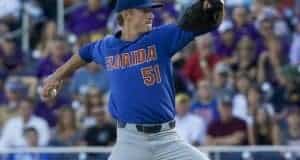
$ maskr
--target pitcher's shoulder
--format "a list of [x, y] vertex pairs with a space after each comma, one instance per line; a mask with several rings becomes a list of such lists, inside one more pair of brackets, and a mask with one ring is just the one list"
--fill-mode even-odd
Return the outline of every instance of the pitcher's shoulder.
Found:
[[165, 37], [169, 37], [174, 34], [176, 34], [177, 31], [178, 33], [178, 26], [175, 24], [165, 24], [167, 25], [163, 25], [156, 27], [154, 27], [151, 31], [146, 34], [147, 35], [151, 37], [157, 38], [160, 39]]
[[85, 46], [90, 46], [95, 49], [98, 49], [102, 48], [104, 44], [111, 44], [109, 43], [113, 41], [113, 37], [112, 35], [108, 35], [104, 37], [104, 38], [93, 41], [89, 43], [85, 44]]
[[167, 24], [156, 27], [155, 26], [151, 32], [155, 32], [153, 33], [157, 32], [170, 31], [174, 29], [178, 29], [178, 25], [175, 23], [171, 23], [173, 24]]
[[105, 36], [101, 41], [102, 44], [114, 44], [114, 45], [120, 41], [118, 38], [117, 39], [115, 34], [109, 34]]
[[102, 40], [103, 41], [107, 41], [112, 40], [116, 37], [115, 36], [114, 34], [109, 34], [105, 36]]

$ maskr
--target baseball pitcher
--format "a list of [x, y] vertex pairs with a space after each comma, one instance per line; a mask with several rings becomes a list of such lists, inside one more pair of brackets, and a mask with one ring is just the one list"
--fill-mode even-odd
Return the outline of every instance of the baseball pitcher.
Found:
[[191, 146], [183, 142], [177, 134], [175, 128], [175, 120], [174, 122], [175, 110], [174, 97], [175, 97], [171, 57], [178, 51], [184, 47], [197, 36], [216, 29], [222, 21], [224, 9], [224, 4], [223, 0], [198, 0], [189, 7], [186, 10], [176, 24], [163, 25], [156, 28], [152, 28], [152, 24], [154, 17], [151, 9], [163, 6], [159, 3], [155, 3], [150, 0], [118, 0], [116, 6], [115, 10], [118, 14], [118, 21], [122, 29], [118, 32], [112, 35], [107, 36], [103, 39], [86, 45], [80, 49], [78, 54], [74, 54], [72, 58], [48, 77], [44, 83], [42, 94], [43, 98], [54, 98], [63, 84], [63, 81], [73, 74], [74, 71], [90, 62], [94, 62], [104, 67], [110, 82], [110, 91], [109, 110], [112, 116], [117, 122], [118, 131], [116, 144], [110, 156], [110, 160], [208, 160], [206, 156]]

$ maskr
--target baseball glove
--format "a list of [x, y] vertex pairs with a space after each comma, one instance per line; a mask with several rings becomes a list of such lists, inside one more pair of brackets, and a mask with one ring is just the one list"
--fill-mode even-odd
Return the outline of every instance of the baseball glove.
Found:
[[204, 4], [205, 0], [200, 0], [198, 0], [198, 1], [186, 9], [185, 11], [179, 20], [178, 25], [183, 29], [187, 31], [199, 33], [205, 33], [217, 28], [220, 24], [223, 18], [224, 8], [224, 1], [222, 0], [206, 0], [207, 1], [211, 4], [211, 7], [205, 9]]

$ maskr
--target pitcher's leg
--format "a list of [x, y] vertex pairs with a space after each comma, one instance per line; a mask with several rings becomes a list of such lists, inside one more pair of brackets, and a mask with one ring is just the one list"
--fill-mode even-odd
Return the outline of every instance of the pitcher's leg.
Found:
[[167, 142], [167, 143], [160, 142], [160, 144], [155, 146], [157, 146], [157, 148], [155, 151], [155, 156], [154, 160], [209, 160], [208, 156], [205, 154], [201, 152], [196, 148], [186, 143], [182, 140], [177, 140], [179, 139], [176, 140]]
[[117, 142], [114, 147], [110, 156], [109, 160], [152, 160], [153, 153], [152, 153], [150, 148], [148, 144], [146, 142], [144, 136], [141, 135], [136, 132], [130, 131], [126, 129], [118, 129], [117, 131], [118, 137]]
[[[182, 149], [182, 150], [179, 149], [178, 153], [182, 152], [184, 152], [180, 154], [186, 155], [184, 154], [188, 155], [186, 157], [187, 160], [189, 159], [194, 160], [209, 160], [208, 156], [194, 147], [189, 144], [186, 143], [182, 141], [177, 143], [179, 144], [178, 145], [183, 148]], [[175, 144], [176, 146], [176, 143]]]
[[150, 150], [145, 147], [141, 146], [137, 146], [133, 144], [116, 144], [109, 158], [109, 160], [152, 160], [152, 154]]

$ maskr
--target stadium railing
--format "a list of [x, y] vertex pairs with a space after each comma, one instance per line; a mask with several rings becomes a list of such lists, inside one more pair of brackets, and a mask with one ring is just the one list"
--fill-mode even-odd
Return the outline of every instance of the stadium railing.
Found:
[[[283, 146], [227, 146], [212, 146], [210, 147], [199, 147], [198, 149], [203, 152], [210, 156], [211, 160], [300, 160], [300, 146], [291, 147]], [[22, 158], [30, 156], [40, 156], [39, 160], [95, 160], [107, 160], [110, 153], [112, 149], [111, 147], [106, 148], [100, 147], [74, 147], [70, 148], [66, 147], [50, 148], [1, 148], [0, 149], [1, 160], [13, 160]]]

